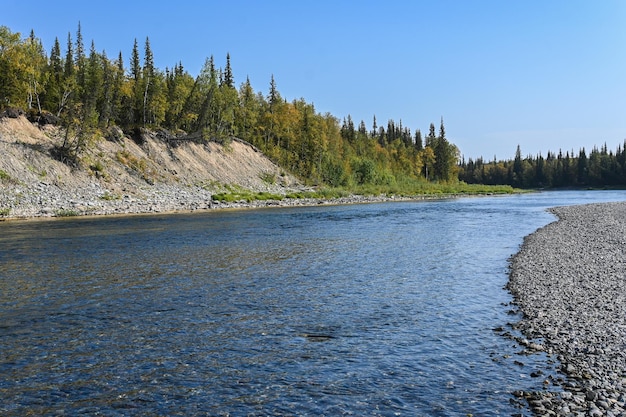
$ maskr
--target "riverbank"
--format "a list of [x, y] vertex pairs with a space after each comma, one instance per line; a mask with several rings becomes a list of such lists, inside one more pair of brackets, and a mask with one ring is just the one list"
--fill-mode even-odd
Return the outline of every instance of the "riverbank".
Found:
[[549, 353], [559, 360], [564, 377], [558, 391], [545, 391], [537, 393], [516, 393], [527, 399], [532, 410], [538, 415], [581, 416], [626, 416], [626, 293], [623, 288], [626, 280], [626, 203], [607, 203], [555, 208], [550, 210], [559, 217], [559, 221], [549, 224], [526, 238], [520, 251], [512, 260], [510, 279], [508, 286], [524, 316], [518, 327], [531, 342], [530, 346]]
[[36, 218], [102, 215], [155, 214], [159, 213], [188, 212], [219, 209], [308, 206], [328, 204], [352, 204], [421, 199], [444, 198], [445, 196], [428, 196], [408, 198], [403, 197], [350, 195], [345, 197], [327, 199], [319, 198], [287, 198], [272, 200], [263, 200], [222, 202], [212, 200], [213, 191], [199, 186], [184, 186], [168, 184], [151, 184], [135, 188], [132, 193], [113, 194], [98, 182], [91, 182], [80, 188], [67, 189], [45, 182], [41, 182], [33, 186], [19, 185], [8, 187], [0, 187], [0, 200], [5, 210], [0, 216], [0, 220], [12, 220]]
[[[77, 166], [67, 165], [54, 158], [54, 148], [63, 143], [64, 133], [58, 126], [33, 124], [23, 116], [0, 118], [0, 220], [94, 215], [147, 214], [196, 211], [223, 208], [252, 208], [274, 206], [297, 206], [327, 204], [343, 204], [440, 198], [449, 196], [436, 193], [408, 198], [388, 196], [383, 193], [371, 196], [355, 195], [337, 198], [286, 198], [290, 194], [309, 195], [312, 190], [273, 162], [252, 145], [240, 140], [234, 140], [230, 143], [200, 142], [191, 139], [174, 141], [166, 132], [140, 129], [130, 137], [114, 126], [108, 129], [96, 138]], [[240, 195], [233, 202], [213, 197], [221, 194]], [[278, 196], [273, 200], [245, 198], [249, 195]]]

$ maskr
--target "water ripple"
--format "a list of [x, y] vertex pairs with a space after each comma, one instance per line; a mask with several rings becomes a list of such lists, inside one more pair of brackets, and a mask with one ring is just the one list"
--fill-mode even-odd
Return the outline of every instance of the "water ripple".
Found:
[[[541, 389], [541, 381], [528, 376], [533, 369], [549, 367], [544, 356], [518, 357], [515, 343], [491, 330], [514, 319], [507, 315], [509, 296], [503, 289], [507, 278], [507, 260], [527, 234], [553, 218], [542, 210], [556, 200], [567, 204], [584, 197], [572, 192], [558, 197], [539, 195], [426, 202], [162, 216], [0, 224], [0, 414], [5, 415], [256, 415], [505, 415], [529, 413], [511, 401], [511, 391]], [[602, 198], [621, 198], [621, 194], [601, 194]]]

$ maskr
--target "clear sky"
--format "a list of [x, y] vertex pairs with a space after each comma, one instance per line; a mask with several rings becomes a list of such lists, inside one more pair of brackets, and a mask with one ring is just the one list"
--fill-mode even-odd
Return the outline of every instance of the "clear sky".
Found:
[[149, 37], [156, 65], [163, 70], [180, 62], [195, 77], [208, 56], [213, 55], [218, 66], [223, 66], [228, 52], [237, 86], [249, 76], [254, 90], [267, 93], [272, 73], [282, 96], [289, 100], [300, 98], [314, 104], [318, 112], [329, 113], [341, 119], [350, 114], [356, 123], [364, 120], [370, 130], [374, 114], [380, 127], [391, 118], [414, 131], [420, 128], [425, 135], [431, 122], [438, 126], [443, 116], [448, 139], [459, 147], [465, 158], [512, 159], [519, 144], [523, 155], [587, 149], [605, 144], [613, 151], [626, 140], [626, 0], [458, 0], [404, 1], [280, 0], [118, 1], [59, 0], [55, 2], [3, 0], [0, 23], [26, 37], [33, 28], [49, 53], [56, 36], [64, 50], [69, 32], [74, 40], [79, 21], [87, 49], [93, 39], [96, 49], [115, 59], [121, 50], [127, 67], [135, 37], [142, 52], [145, 39]]

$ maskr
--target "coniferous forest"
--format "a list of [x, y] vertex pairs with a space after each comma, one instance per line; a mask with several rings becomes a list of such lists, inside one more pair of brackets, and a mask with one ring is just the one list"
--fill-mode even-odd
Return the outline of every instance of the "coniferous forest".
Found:
[[461, 181], [470, 184], [509, 185], [520, 188], [541, 187], [626, 185], [626, 156], [623, 148], [611, 153], [605, 146], [599, 150], [594, 148], [588, 157], [583, 148], [576, 156], [570, 152], [522, 158], [519, 147], [514, 161], [463, 160], [458, 148], [447, 139], [442, 117], [438, 128], [432, 122], [426, 135], [393, 120], [381, 124], [374, 115], [369, 128], [363, 120], [357, 123], [350, 116], [340, 119], [328, 113], [322, 114], [302, 98], [289, 101], [281, 96], [273, 75], [268, 82], [268, 94], [255, 91], [248, 78], [236, 85], [228, 53], [222, 66], [218, 65], [213, 56], [207, 57], [199, 74], [194, 77], [178, 62], [164, 69], [156, 68], [149, 38], [141, 43], [135, 40], [130, 58], [119, 52], [114, 58], [99, 50], [93, 40], [87, 48], [79, 24], [75, 34], [69, 33], [63, 43], [57, 37], [48, 52], [32, 30], [27, 38], [0, 25], [0, 111], [12, 108], [22, 109], [32, 117], [46, 117], [66, 130], [65, 140], [55, 150], [57, 158], [76, 165], [97, 134], [116, 125], [128, 133], [140, 128], [163, 129], [176, 136], [226, 143], [235, 137], [251, 143], [279, 165], [310, 184], [323, 184], [333, 187], [386, 186], [432, 182], [448, 183]]
[[459, 179], [470, 184], [507, 184], [517, 188], [588, 187], [621, 187], [626, 185], [626, 140], [623, 147], [619, 145], [615, 151], [610, 151], [605, 143], [601, 148], [593, 147], [588, 156], [584, 148], [579, 150], [577, 155], [572, 151], [566, 151], [564, 155], [560, 149], [558, 154], [549, 151], [545, 157], [541, 155], [522, 157], [519, 145], [513, 161], [494, 161], [486, 162], [480, 158], [475, 161], [470, 159], [467, 163], [464, 159], [460, 163]]

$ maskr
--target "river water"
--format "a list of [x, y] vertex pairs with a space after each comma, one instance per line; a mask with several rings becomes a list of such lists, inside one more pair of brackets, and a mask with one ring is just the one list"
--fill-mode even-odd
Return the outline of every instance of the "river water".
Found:
[[[520, 319], [511, 313], [511, 295], [504, 289], [508, 276], [508, 258], [518, 250], [524, 236], [555, 219], [544, 210], [551, 206], [626, 199], [626, 191], [581, 192], [567, 191], [496, 197], [464, 198], [435, 201], [212, 212], [198, 214], [142, 216], [0, 223], [0, 415], [230, 415], [234, 416], [327, 415], [382, 416], [530, 415], [510, 394], [515, 390], [541, 390], [554, 364], [544, 355], [519, 356], [520, 346], [493, 330]], [[542, 377], [529, 376], [540, 369]]]

